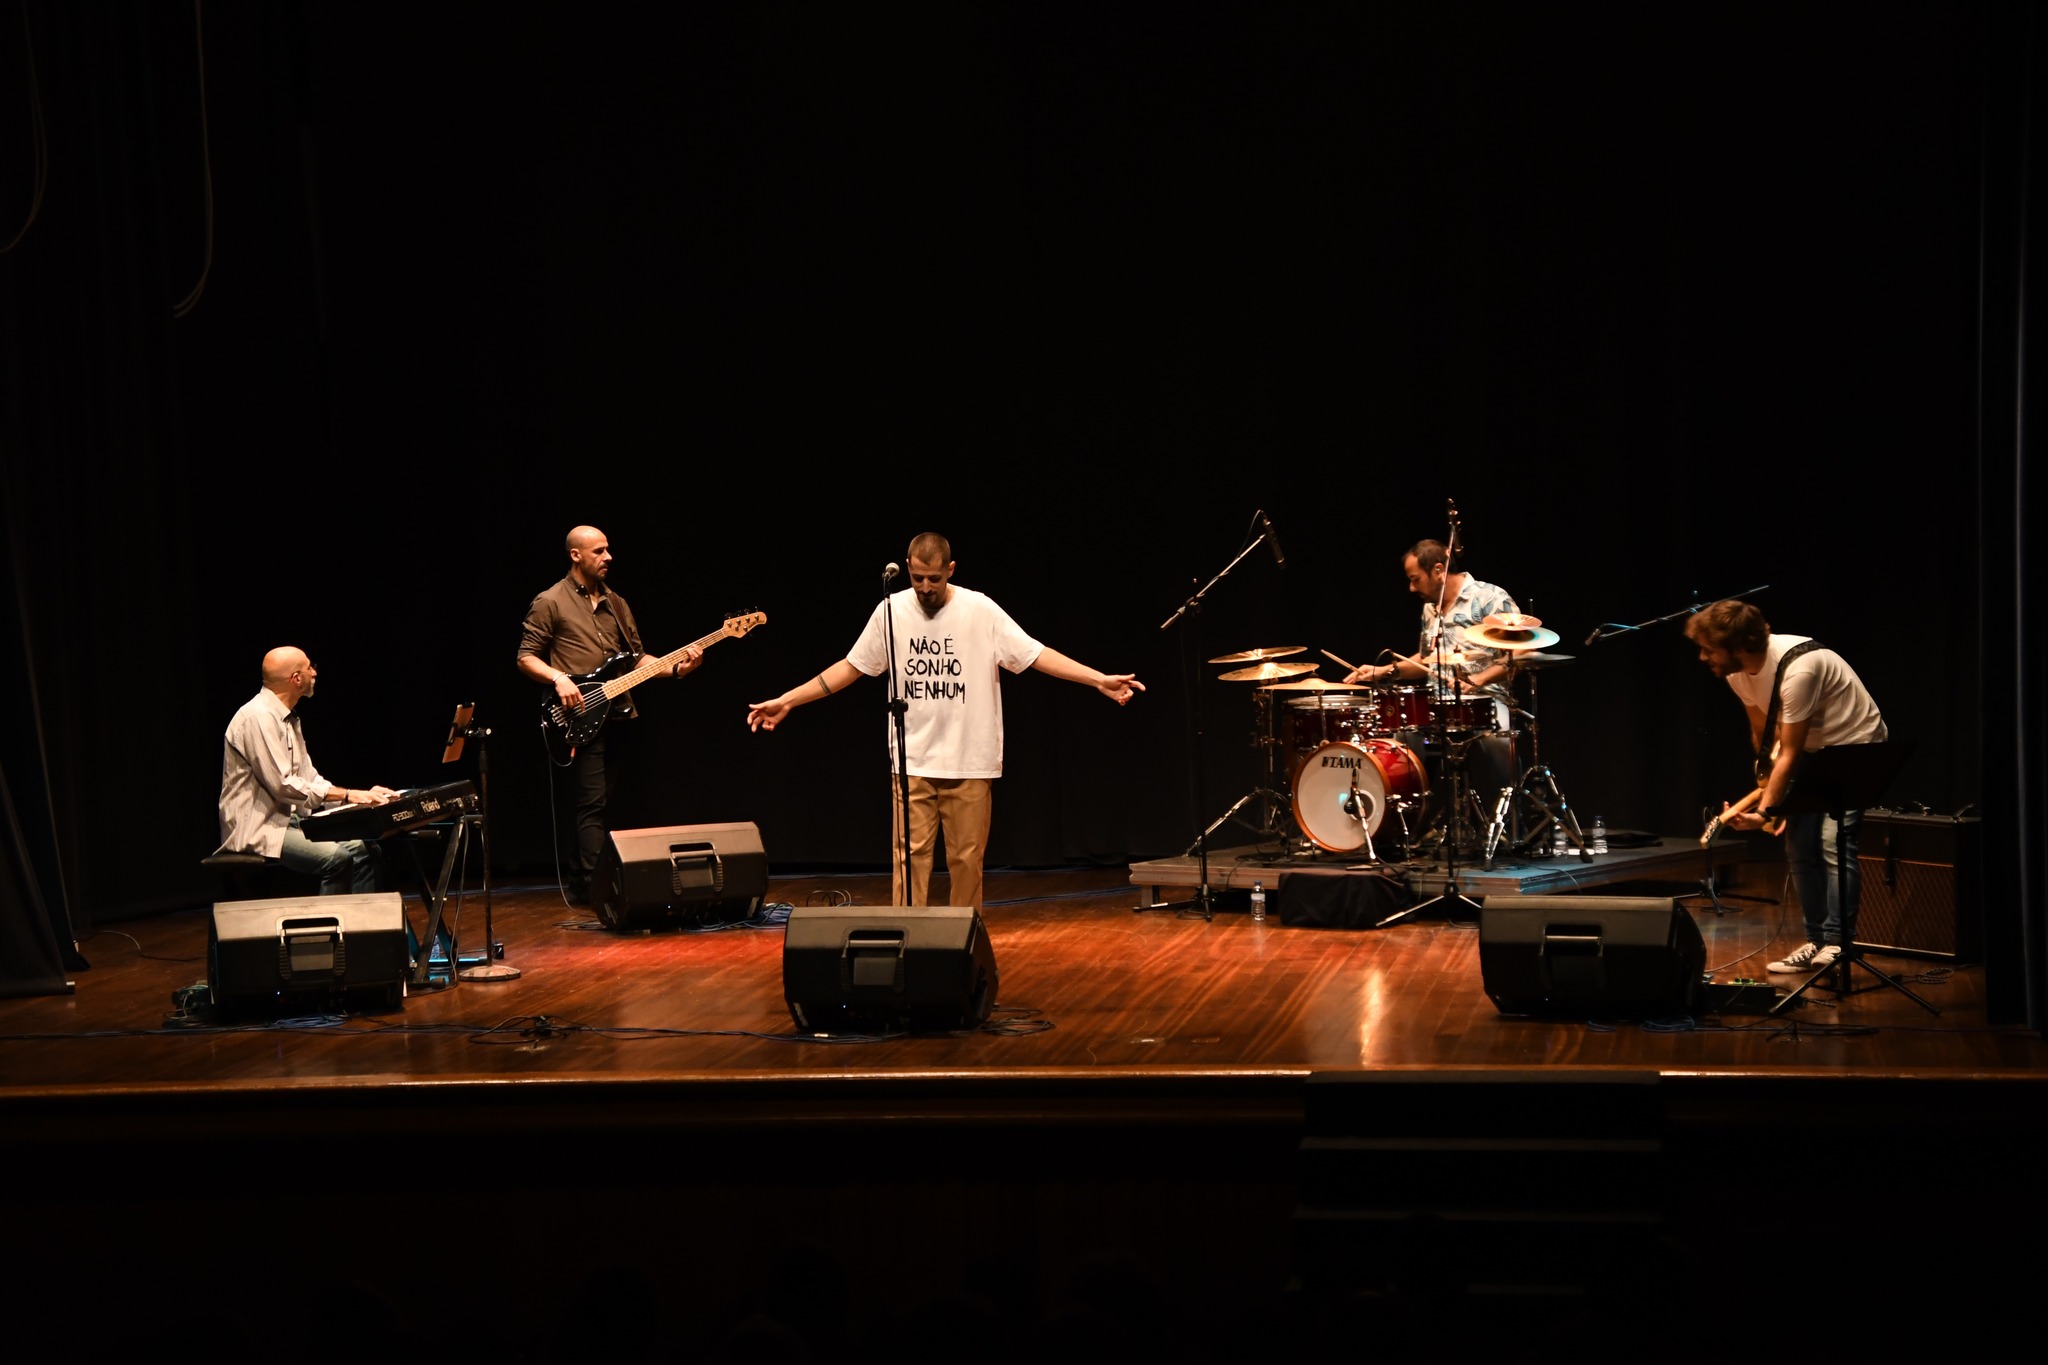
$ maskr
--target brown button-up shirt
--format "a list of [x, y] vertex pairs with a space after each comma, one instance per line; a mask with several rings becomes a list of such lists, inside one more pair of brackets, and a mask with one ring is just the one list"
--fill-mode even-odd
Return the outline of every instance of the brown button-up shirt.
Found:
[[[577, 676], [595, 670], [614, 654], [623, 652], [636, 657], [645, 652], [632, 612], [622, 595], [600, 586], [595, 596], [586, 596], [570, 574], [533, 598], [525, 619], [517, 659], [534, 654], [550, 666]], [[617, 699], [615, 708], [626, 715], [632, 712], [630, 692]]]

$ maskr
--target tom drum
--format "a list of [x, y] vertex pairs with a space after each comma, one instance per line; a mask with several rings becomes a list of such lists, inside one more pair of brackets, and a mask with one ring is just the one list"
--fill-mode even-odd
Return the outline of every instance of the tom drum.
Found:
[[1292, 758], [1290, 773], [1306, 757], [1325, 744], [1338, 741], [1359, 743], [1379, 732], [1375, 707], [1368, 694], [1316, 693], [1288, 701], [1284, 719], [1285, 741]]
[[1431, 688], [1428, 684], [1401, 684], [1380, 688], [1375, 699], [1378, 721], [1375, 733], [1386, 735], [1402, 729], [1423, 728], [1431, 723], [1433, 713], [1430, 696]]

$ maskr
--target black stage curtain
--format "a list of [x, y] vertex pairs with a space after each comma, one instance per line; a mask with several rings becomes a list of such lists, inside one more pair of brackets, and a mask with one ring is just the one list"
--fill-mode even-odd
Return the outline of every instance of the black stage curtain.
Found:
[[2048, 493], [2031, 469], [2032, 414], [2048, 414], [2048, 365], [2029, 344], [2034, 299], [2048, 297], [2031, 267], [2048, 259], [2030, 250], [2048, 228], [2048, 197], [2043, 197], [2040, 155], [2048, 146], [2048, 107], [2039, 84], [2048, 54], [2048, 29], [2037, 6], [1998, 7], [1991, 11], [1994, 40], [1988, 43], [1984, 181], [1978, 570], [1983, 591], [1982, 681], [1987, 987], [1994, 1021], [2048, 1029], [2048, 632], [2032, 629], [2035, 609], [2048, 610], [2048, 553], [2035, 553], [2032, 537], [2044, 524]]

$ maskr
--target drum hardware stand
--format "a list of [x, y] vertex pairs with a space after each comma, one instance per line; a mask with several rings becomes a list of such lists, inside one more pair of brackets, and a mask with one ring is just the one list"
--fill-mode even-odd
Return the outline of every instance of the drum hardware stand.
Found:
[[1247, 820], [1237, 821], [1263, 840], [1275, 839], [1286, 840], [1287, 832], [1276, 817], [1287, 802], [1271, 785], [1274, 779], [1273, 757], [1276, 742], [1271, 735], [1272, 701], [1263, 689], [1254, 693], [1255, 705], [1264, 712], [1264, 733], [1255, 726], [1255, 741], [1265, 753], [1265, 785], [1256, 786], [1242, 796], [1200, 833], [1180, 856], [1196, 856], [1202, 842], [1254, 800], [1260, 801], [1260, 821], [1255, 824]]
[[[1204, 789], [1205, 758], [1202, 743], [1202, 677], [1194, 672], [1185, 631], [1181, 636], [1183, 677], [1188, 690], [1188, 708], [1192, 735], [1190, 773], [1194, 811], [1206, 809]], [[1165, 901], [1134, 907], [1135, 912], [1172, 909], [1198, 915], [1206, 921], [1214, 920], [1215, 902], [1209, 882], [1208, 859], [1208, 835], [1212, 825], [1200, 831], [1194, 843], [1199, 862], [1199, 883], [1193, 896], [1183, 901]], [[1163, 632], [1190, 615], [1199, 626], [1201, 605], [1207, 593], [1260, 545], [1267, 541], [1271, 532], [1262, 528], [1228, 564], [1177, 608], [1159, 627]], [[1262, 512], [1257, 519], [1264, 524]]]

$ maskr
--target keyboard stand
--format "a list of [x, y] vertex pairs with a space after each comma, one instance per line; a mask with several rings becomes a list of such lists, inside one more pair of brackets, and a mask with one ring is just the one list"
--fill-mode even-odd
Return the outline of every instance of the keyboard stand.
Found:
[[[416, 870], [420, 873], [428, 915], [425, 934], [414, 940], [408, 920], [409, 948], [413, 955], [410, 985], [416, 989], [442, 989], [454, 986], [459, 979], [458, 951], [453, 931], [447, 926], [445, 913], [451, 876], [464, 847], [471, 826], [481, 821], [480, 812], [468, 811], [457, 818], [448, 839], [437, 879], [431, 877], [420, 860], [416, 845], [409, 845]], [[435, 961], [436, 947], [445, 954], [445, 961], [437, 968]]]

